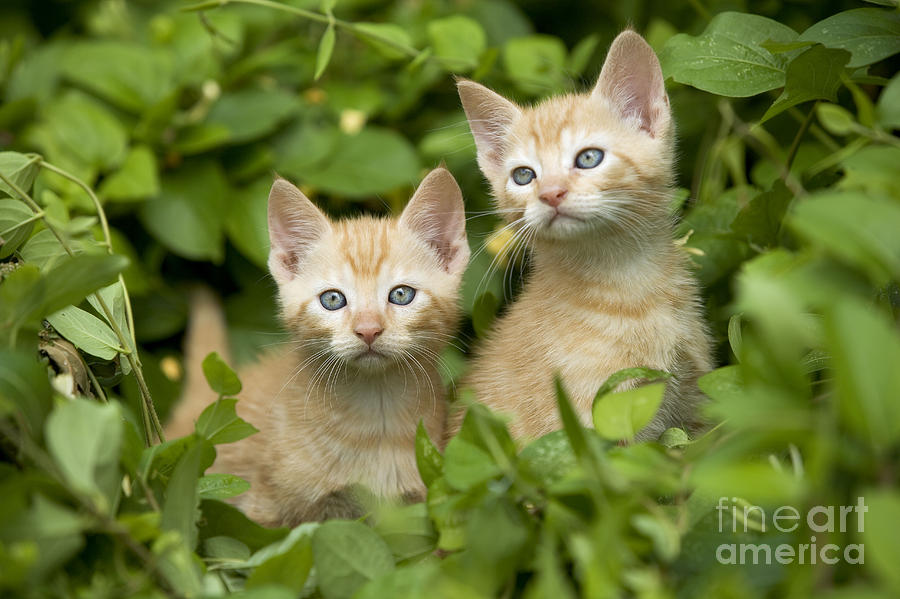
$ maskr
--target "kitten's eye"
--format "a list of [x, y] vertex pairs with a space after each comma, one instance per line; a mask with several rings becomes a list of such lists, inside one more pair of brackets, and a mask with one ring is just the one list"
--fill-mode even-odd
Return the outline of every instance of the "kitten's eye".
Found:
[[389, 302], [398, 305], [406, 305], [410, 303], [415, 296], [416, 292], [412, 287], [405, 285], [401, 285], [392, 289], [389, 294]]
[[519, 185], [526, 185], [536, 178], [536, 174], [531, 168], [525, 167], [518, 167], [512, 171], [512, 178], [515, 183]]
[[590, 169], [599, 165], [602, 161], [604, 157], [604, 153], [602, 150], [595, 148], [588, 148], [580, 152], [575, 159], [575, 167], [582, 169]]
[[319, 297], [321, 305], [327, 310], [334, 311], [343, 308], [347, 303], [344, 294], [336, 290], [329, 290], [322, 293]]

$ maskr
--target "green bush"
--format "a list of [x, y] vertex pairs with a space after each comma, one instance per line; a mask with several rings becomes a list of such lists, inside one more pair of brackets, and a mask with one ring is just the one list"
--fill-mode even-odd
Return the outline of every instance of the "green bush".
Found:
[[[192, 6], [171, 1], [7, 2], [0, 12], [0, 313], [0, 592], [5, 596], [70, 596], [419, 597], [896, 597], [900, 592], [900, 331], [897, 324], [900, 301], [900, 77], [893, 71], [900, 48], [900, 14], [895, 0], [852, 2], [725, 1], [585, 3], [341, 0], [216, 0]], [[205, 473], [217, 446], [254, 433], [233, 411], [240, 381], [220, 359], [211, 356], [203, 368], [221, 398], [203, 414], [192, 436], [158, 443], [161, 422], [178, 393], [186, 287], [200, 278], [225, 296], [236, 360], [243, 363], [278, 338], [271, 284], [266, 281], [266, 195], [274, 171], [294, 179], [332, 215], [400, 210], [423, 171], [444, 160], [465, 192], [471, 245], [480, 248], [463, 285], [466, 320], [459, 345], [444, 356], [452, 379], [464, 370], [464, 353], [488, 327], [501, 301], [514, 294], [523, 265], [502, 248], [452, 75], [475, 78], [522, 102], [590, 85], [613, 35], [630, 22], [661, 54], [680, 137], [679, 241], [697, 265], [722, 366], [700, 380], [717, 427], [695, 441], [673, 428], [657, 443], [617, 444], [648, 419], [659, 386], [638, 394], [599, 394], [594, 411], [631, 414], [596, 431], [579, 426], [560, 385], [557, 402], [566, 427], [517, 450], [500, 418], [475, 405], [442, 455], [420, 429], [417, 444], [418, 468], [429, 489], [427, 503], [400, 507], [373, 504], [364, 522], [334, 521], [279, 531], [261, 528], [223, 501], [248, 488], [237, 476]], [[779, 507], [798, 512], [797, 527], [778, 526]]]

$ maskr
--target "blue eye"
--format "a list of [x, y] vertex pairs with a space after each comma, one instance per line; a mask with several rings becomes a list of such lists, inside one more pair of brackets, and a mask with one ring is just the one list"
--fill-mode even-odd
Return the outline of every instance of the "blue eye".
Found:
[[322, 293], [319, 297], [321, 305], [326, 309], [332, 311], [338, 310], [346, 306], [347, 302], [344, 294], [336, 290], [329, 290]]
[[518, 167], [512, 171], [512, 178], [515, 183], [519, 185], [526, 185], [536, 178], [536, 174], [531, 168], [525, 167]]
[[595, 148], [588, 148], [580, 152], [575, 159], [575, 167], [582, 169], [590, 169], [599, 165], [602, 161], [604, 157], [604, 153], [602, 150]]
[[412, 287], [405, 285], [400, 285], [391, 290], [388, 298], [389, 302], [398, 305], [409, 305], [415, 296], [416, 292]]

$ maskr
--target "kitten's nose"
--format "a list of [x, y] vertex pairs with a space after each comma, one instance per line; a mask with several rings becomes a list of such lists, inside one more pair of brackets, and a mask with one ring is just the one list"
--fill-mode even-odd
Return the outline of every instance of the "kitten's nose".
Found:
[[567, 195], [567, 190], [560, 187], [555, 187], [553, 188], [549, 188], [541, 191], [539, 195], [539, 199], [546, 204], [554, 208], [559, 206]]
[[375, 340], [383, 331], [383, 329], [380, 324], [373, 322], [369, 322], [365, 323], [361, 323], [355, 327], [355, 334], [364, 341], [367, 345], [371, 346]]

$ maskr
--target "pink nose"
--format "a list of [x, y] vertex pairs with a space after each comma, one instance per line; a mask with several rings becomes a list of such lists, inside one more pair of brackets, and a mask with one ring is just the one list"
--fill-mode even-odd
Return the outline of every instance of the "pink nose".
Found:
[[355, 328], [355, 334], [364, 341], [367, 345], [371, 346], [379, 335], [383, 332], [383, 328], [379, 325], [375, 324], [361, 324]]
[[539, 196], [539, 199], [546, 204], [554, 208], [559, 206], [567, 195], [567, 190], [562, 188], [557, 187], [555, 188], [550, 188], [542, 191]]

